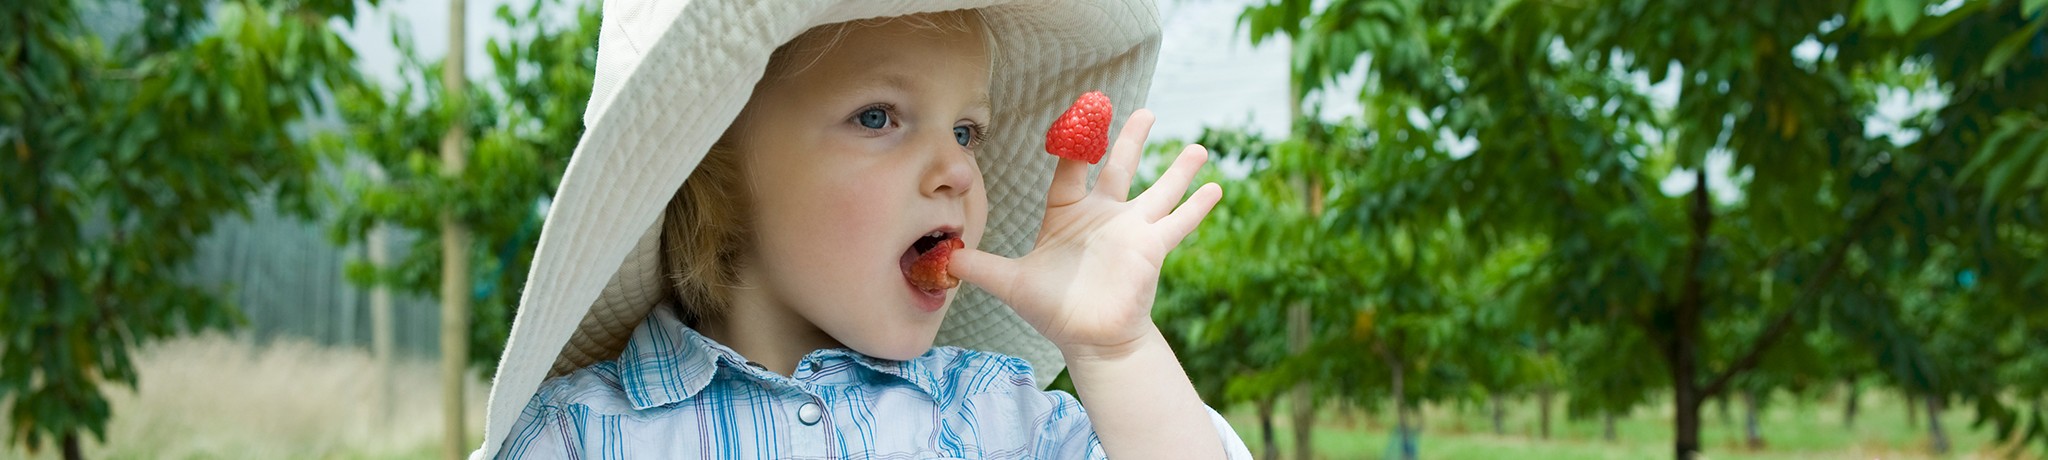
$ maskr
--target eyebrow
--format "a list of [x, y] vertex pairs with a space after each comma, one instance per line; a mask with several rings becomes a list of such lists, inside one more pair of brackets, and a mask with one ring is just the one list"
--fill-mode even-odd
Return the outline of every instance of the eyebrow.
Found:
[[[901, 73], [889, 72], [865, 80], [860, 83], [859, 88], [890, 88], [908, 93], [913, 91], [912, 79], [906, 74]], [[984, 90], [978, 94], [970, 107], [985, 109], [992, 113], [993, 107], [990, 94]]]

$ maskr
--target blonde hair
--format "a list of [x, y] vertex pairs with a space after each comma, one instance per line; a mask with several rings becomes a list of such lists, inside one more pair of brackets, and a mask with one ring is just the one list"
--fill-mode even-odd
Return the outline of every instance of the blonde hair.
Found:
[[[738, 276], [741, 250], [748, 245], [747, 193], [741, 147], [735, 140], [746, 124], [743, 114], [708, 150], [704, 158], [679, 189], [664, 211], [660, 238], [662, 277], [670, 282], [678, 316], [691, 327], [724, 315], [731, 305], [733, 291], [742, 286]], [[762, 80], [789, 78], [804, 71], [852, 30], [901, 22], [917, 30], [980, 31], [991, 50], [995, 47], [990, 32], [976, 10], [961, 10], [945, 12], [863, 20], [823, 25], [811, 28], [772, 52]]]
[[687, 324], [696, 325], [705, 319], [720, 316], [730, 304], [733, 288], [739, 286], [737, 262], [746, 237], [745, 191], [738, 152], [727, 139], [722, 138], [713, 145], [695, 170], [685, 181], [664, 211], [661, 233], [661, 265], [663, 278], [669, 282], [677, 302], [677, 313]]

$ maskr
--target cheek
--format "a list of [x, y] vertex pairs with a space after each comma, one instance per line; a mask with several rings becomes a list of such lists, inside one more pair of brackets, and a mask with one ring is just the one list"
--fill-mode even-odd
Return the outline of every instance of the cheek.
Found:
[[980, 248], [980, 244], [986, 234], [989, 214], [989, 206], [987, 197], [986, 186], [977, 173], [977, 185], [969, 195], [967, 202], [964, 242], [971, 248]]
[[806, 277], [844, 278], [874, 266], [886, 268], [887, 256], [879, 245], [888, 241], [889, 222], [897, 216], [880, 204], [884, 202], [878, 188], [855, 180], [834, 181], [821, 180], [813, 182], [817, 187], [800, 190], [785, 190], [793, 193], [777, 204], [782, 205], [778, 228], [766, 229], [775, 240], [770, 245], [782, 250], [776, 251], [780, 265], [806, 271]]

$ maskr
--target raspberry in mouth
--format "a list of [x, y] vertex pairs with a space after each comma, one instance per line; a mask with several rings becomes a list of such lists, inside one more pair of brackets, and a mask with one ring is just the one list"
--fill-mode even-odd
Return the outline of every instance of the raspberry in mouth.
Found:
[[927, 293], [938, 293], [958, 286], [959, 280], [949, 273], [948, 266], [953, 251], [964, 248], [964, 243], [956, 232], [935, 230], [919, 238], [905, 252], [900, 261], [901, 266], [907, 279], [914, 288]]

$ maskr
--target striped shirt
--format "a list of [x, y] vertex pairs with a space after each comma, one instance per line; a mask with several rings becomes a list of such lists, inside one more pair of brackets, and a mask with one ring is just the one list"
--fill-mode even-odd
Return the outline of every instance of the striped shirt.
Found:
[[[737, 353], [683, 325], [668, 308], [656, 308], [636, 329], [619, 357], [546, 381], [526, 406], [501, 451], [500, 458], [777, 458], [782, 459], [1105, 458], [1089, 421], [1078, 400], [1063, 391], [1039, 391], [1027, 361], [1005, 355], [941, 346], [909, 361], [883, 360], [844, 349], [817, 350], [802, 358], [793, 374], [785, 377], [752, 365]], [[1235, 458], [1249, 458], [1241, 440], [1212, 409], [1211, 418]]]

